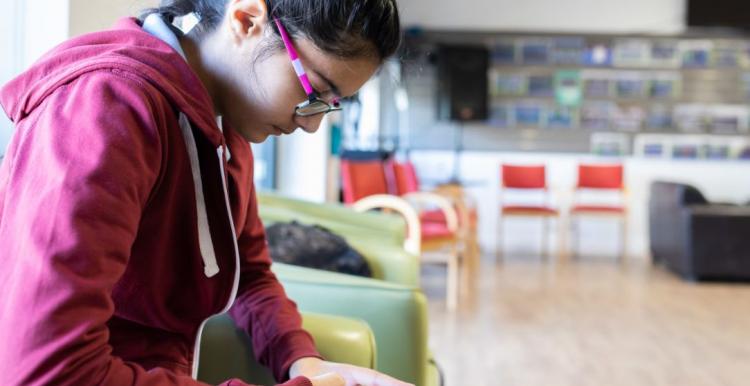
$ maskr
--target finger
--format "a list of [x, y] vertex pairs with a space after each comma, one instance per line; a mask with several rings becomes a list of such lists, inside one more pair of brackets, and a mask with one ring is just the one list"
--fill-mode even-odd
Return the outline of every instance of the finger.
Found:
[[333, 372], [329, 372], [310, 378], [311, 383], [315, 386], [345, 386], [347, 382], [340, 374]]
[[414, 385], [404, 382], [373, 370], [361, 368], [350, 368], [348, 374], [351, 375], [355, 383], [362, 386], [414, 386]]

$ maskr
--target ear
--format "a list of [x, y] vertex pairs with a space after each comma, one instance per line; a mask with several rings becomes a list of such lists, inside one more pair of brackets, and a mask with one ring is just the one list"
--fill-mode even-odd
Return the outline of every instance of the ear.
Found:
[[250, 38], [261, 38], [265, 27], [268, 23], [267, 12], [268, 12], [265, 0], [231, 0], [227, 7], [227, 18], [234, 42], [238, 44]]

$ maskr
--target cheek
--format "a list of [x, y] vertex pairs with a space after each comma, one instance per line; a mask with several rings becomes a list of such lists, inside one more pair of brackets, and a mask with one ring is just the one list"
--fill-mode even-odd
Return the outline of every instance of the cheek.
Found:
[[266, 91], [263, 95], [264, 100], [261, 102], [263, 106], [267, 111], [276, 113], [283, 112], [291, 114], [295, 105], [299, 103], [299, 95], [296, 89], [290, 86], [289, 82], [277, 81], [273, 81], [266, 89]]
[[291, 69], [287, 60], [280, 63], [275, 63], [271, 65], [264, 66], [267, 70], [259, 74], [258, 80], [263, 91], [260, 96], [263, 100], [257, 102], [268, 112], [273, 112], [275, 116], [283, 115], [277, 118], [289, 120], [296, 105], [305, 100], [305, 95], [297, 77]]
[[234, 96], [227, 96], [230, 102], [227, 110], [231, 110], [232, 124], [247, 138], [253, 142], [262, 142], [268, 136], [270, 127], [274, 125], [287, 127], [293, 124], [294, 116], [294, 107], [305, 99], [305, 93], [289, 62], [288, 58], [275, 55], [251, 66], [245, 67], [245, 70], [237, 69], [235, 83], [238, 87]]

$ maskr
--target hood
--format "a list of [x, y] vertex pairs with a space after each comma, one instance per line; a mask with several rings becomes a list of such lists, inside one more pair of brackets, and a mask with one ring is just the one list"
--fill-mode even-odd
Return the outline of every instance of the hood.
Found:
[[119, 21], [113, 29], [84, 35], [69, 40], [56, 47], [42, 57], [30, 68], [8, 83], [0, 91], [0, 104], [12, 122], [18, 122], [26, 117], [43, 102], [45, 98], [58, 88], [89, 72], [119, 70], [147, 81], [162, 93], [178, 110], [184, 113], [215, 147], [223, 144], [223, 136], [217, 125], [212, 102], [207, 91], [196, 74], [184, 59], [167, 44], [143, 30], [136, 18], [124, 18]]

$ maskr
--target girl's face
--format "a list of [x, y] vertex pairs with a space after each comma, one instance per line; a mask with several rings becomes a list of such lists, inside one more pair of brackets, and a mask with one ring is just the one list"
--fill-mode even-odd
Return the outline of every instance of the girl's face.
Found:
[[[217, 84], [214, 90], [215, 103], [223, 116], [247, 141], [261, 143], [270, 135], [292, 134], [298, 127], [311, 134], [317, 130], [324, 114], [305, 117], [295, 115], [295, 106], [308, 99], [286, 50], [267, 47], [272, 21], [267, 20], [265, 4], [262, 0], [235, 0], [230, 2], [225, 20], [211, 39], [215, 49], [211, 50], [217, 58], [205, 59], [221, 61], [223, 70], [214, 72]], [[374, 73], [380, 64], [378, 58], [369, 56], [343, 59], [321, 51], [308, 39], [292, 38], [303, 68], [319, 97], [330, 104], [334, 99], [353, 95]]]

